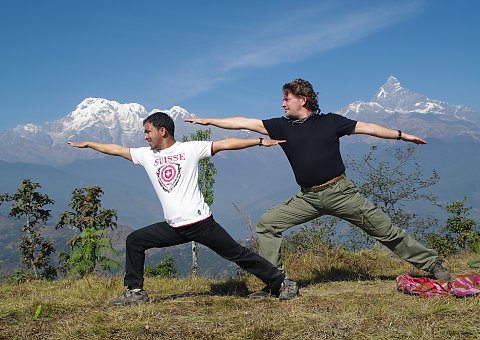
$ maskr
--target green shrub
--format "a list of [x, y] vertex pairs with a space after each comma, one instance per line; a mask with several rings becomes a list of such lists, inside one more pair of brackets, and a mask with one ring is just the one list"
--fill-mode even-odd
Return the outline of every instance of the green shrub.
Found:
[[164, 261], [160, 261], [157, 265], [152, 267], [150, 266], [146, 266], [145, 271], [145, 276], [150, 277], [156, 276], [163, 277], [174, 277], [178, 276], [178, 273], [176, 269], [174, 264], [174, 260], [173, 256], [167, 256], [167, 257]]
[[425, 237], [429, 245], [443, 255], [449, 255], [458, 253], [464, 250], [472, 250], [476, 252], [480, 252], [480, 230], [475, 221], [469, 217], [469, 211], [473, 208], [464, 206], [466, 198], [462, 201], [455, 201], [446, 205], [445, 208], [451, 215], [447, 218], [446, 225], [438, 232], [434, 232], [426, 234]]
[[25, 271], [17, 270], [6, 278], [8, 283], [14, 284], [18, 284], [26, 282], [28, 282], [35, 279], [35, 276], [31, 273], [27, 271]]

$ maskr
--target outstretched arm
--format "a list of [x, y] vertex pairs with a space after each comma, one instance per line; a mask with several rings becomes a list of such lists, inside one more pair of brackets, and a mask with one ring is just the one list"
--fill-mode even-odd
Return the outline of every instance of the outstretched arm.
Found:
[[399, 130], [390, 129], [377, 124], [371, 123], [362, 122], [358, 121], [353, 133], [356, 134], [364, 134], [376, 137], [387, 139], [398, 139], [400, 133], [400, 139], [407, 142], [411, 142], [417, 144], [427, 144], [427, 142], [419, 137], [410, 134], [404, 133]]
[[268, 133], [264, 126], [262, 120], [257, 119], [253, 119], [241, 117], [231, 117], [229, 118], [193, 118], [185, 119], [185, 122], [189, 122], [195, 124], [206, 125], [210, 125], [226, 129], [237, 130], [245, 129], [263, 134], [268, 136]]
[[130, 152], [130, 149], [116, 144], [105, 144], [93, 142], [67, 142], [70, 146], [80, 148], [90, 148], [105, 154], [117, 156], [120, 156], [126, 159], [131, 161], [132, 159]]
[[213, 142], [213, 153], [215, 154], [218, 152], [225, 150], [235, 150], [242, 149], [255, 146], [264, 146], [268, 147], [279, 144], [285, 142], [285, 140], [276, 140], [259, 138], [253, 139], [229, 138]]

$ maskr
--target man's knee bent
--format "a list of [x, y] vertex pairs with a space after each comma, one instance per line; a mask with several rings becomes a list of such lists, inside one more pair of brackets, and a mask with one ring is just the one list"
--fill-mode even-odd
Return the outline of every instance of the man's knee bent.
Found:
[[136, 230], [129, 234], [126, 239], [126, 246], [127, 248], [138, 247], [140, 244], [140, 235], [139, 231], [141, 230]]
[[375, 237], [381, 241], [388, 242], [405, 236], [405, 232], [393, 224], [391, 218], [379, 208], [375, 208], [364, 212], [363, 217], [363, 227], [366, 232], [371, 235]]
[[266, 214], [262, 215], [256, 226], [256, 233], [260, 234], [273, 233], [274, 233], [276, 228], [274, 227], [275, 221], [274, 216], [272, 216], [268, 213], [264, 213]]

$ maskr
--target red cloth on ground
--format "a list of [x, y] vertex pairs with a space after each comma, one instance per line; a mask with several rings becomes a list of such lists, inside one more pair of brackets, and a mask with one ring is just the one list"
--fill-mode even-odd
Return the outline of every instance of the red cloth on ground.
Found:
[[435, 296], [449, 296], [449, 295], [461, 297], [480, 294], [480, 275], [461, 275], [452, 281], [446, 282], [423, 277], [417, 278], [412, 277], [407, 274], [404, 274], [397, 277], [396, 281], [397, 289], [405, 293], [413, 295], [418, 295], [426, 297]]

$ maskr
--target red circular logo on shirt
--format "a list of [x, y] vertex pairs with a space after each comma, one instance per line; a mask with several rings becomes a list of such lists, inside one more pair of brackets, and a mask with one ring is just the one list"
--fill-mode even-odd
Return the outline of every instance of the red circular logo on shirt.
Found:
[[165, 165], [165, 166], [161, 168], [160, 175], [161, 180], [165, 183], [168, 183], [175, 179], [177, 175], [177, 170], [175, 166], [168, 164], [170, 165]]
[[158, 169], [156, 174], [157, 174], [159, 184], [160, 184], [164, 191], [171, 192], [175, 187], [179, 181], [181, 174], [181, 168], [179, 164], [174, 163], [170, 163], [163, 166]]

